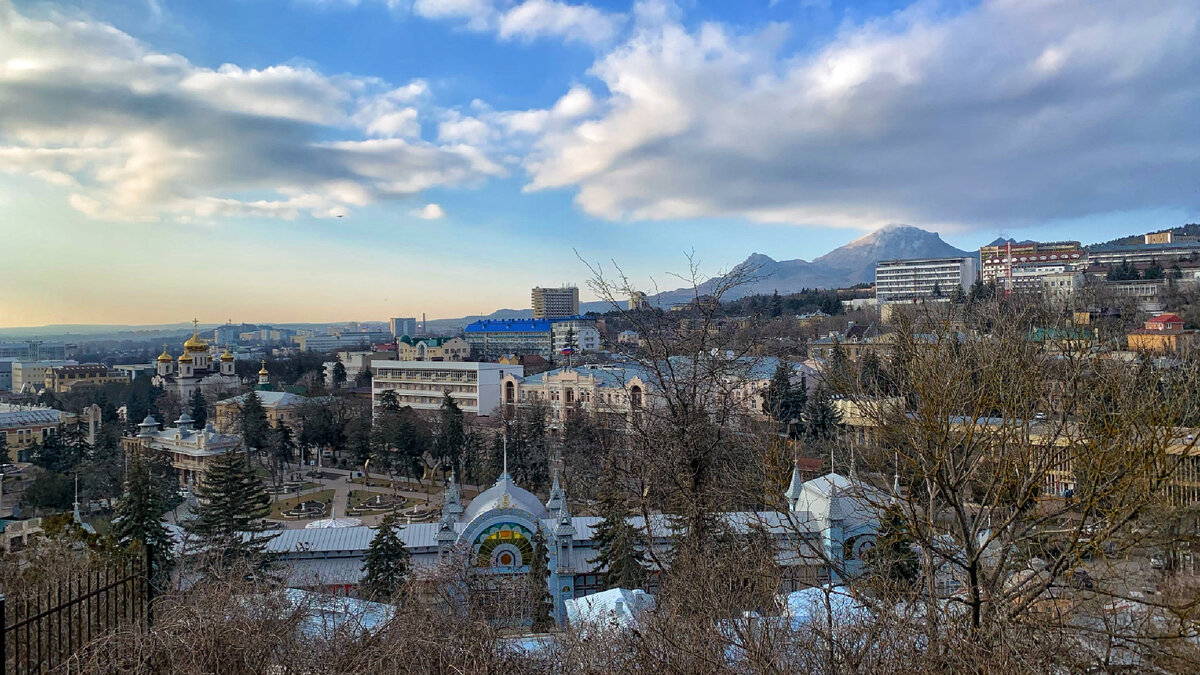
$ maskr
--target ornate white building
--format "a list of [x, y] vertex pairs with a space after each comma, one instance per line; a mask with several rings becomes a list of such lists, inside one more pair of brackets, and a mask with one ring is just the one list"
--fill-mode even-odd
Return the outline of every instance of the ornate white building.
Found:
[[[596, 563], [595, 529], [602, 519], [594, 516], [571, 516], [567, 496], [556, 475], [546, 502], [516, 484], [505, 470], [492, 486], [463, 506], [457, 485], [450, 478], [438, 523], [408, 523], [397, 533], [411, 554], [415, 569], [428, 568], [453, 556], [465, 559], [475, 573], [493, 581], [498, 591], [529, 574], [534, 551], [533, 536], [539, 529], [546, 541], [549, 573], [546, 582], [554, 603], [553, 617], [561, 623], [566, 617], [566, 601], [603, 591], [603, 569]], [[782, 511], [730, 512], [719, 514], [733, 531], [746, 534], [752, 527], [765, 527], [777, 544], [783, 573], [780, 592], [789, 592], [861, 573], [866, 552], [874, 545], [878, 510], [886, 504], [889, 496], [852, 478], [831, 474], [803, 483], [798, 467], [785, 494], [786, 506]], [[283, 530], [267, 544], [290, 585], [347, 593], [355, 591], [363, 575], [363, 558], [375, 532], [371, 526], [361, 526], [327, 530]], [[651, 513], [649, 527], [642, 516], [629, 517], [628, 522], [649, 538], [646, 545], [666, 552], [676, 533], [670, 515]], [[658, 581], [653, 568], [646, 585], [653, 592]]]
[[160, 423], [149, 415], [139, 425], [137, 435], [123, 438], [122, 443], [126, 452], [139, 451], [165, 454], [177, 471], [181, 485], [192, 487], [201, 482], [205, 473], [218, 456], [231, 452], [245, 452], [240, 437], [218, 433], [211, 424], [199, 429], [194, 428], [195, 422], [185, 411], [171, 428], [160, 428]]
[[157, 359], [156, 374], [153, 379], [154, 384], [178, 395], [181, 400], [186, 400], [198, 389], [210, 400], [218, 394], [237, 389], [240, 383], [235, 373], [233, 354], [227, 349], [218, 356], [215, 345], [211, 346], [198, 335], [198, 322], [194, 321], [197, 327], [192, 336], [185, 342], [183, 351], [176, 360], [169, 352], [165, 343], [163, 352]]

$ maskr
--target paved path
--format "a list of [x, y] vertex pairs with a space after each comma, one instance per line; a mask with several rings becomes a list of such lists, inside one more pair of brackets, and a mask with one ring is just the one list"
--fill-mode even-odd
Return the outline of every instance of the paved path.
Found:
[[[273, 500], [283, 500], [317, 493], [324, 490], [333, 489], [333, 514], [339, 518], [345, 518], [348, 509], [349, 497], [351, 490], [361, 490], [402, 495], [408, 499], [406, 507], [422, 505], [441, 506], [443, 488], [439, 486], [432, 488], [426, 483], [419, 487], [409, 481], [396, 478], [397, 488], [369, 486], [346, 481], [352, 472], [347, 470], [322, 468], [322, 473], [330, 477], [319, 479], [301, 475], [300, 480], [317, 483], [321, 485], [296, 493], [290, 493], [273, 496]], [[299, 520], [285, 519], [281, 521], [286, 529], [302, 529], [315, 519]], [[377, 525], [387, 513], [368, 516], [357, 516], [365, 525]], [[479, 489], [472, 485], [460, 485], [460, 491], [463, 496], [478, 494]], [[285, 475], [289, 480], [294, 475], [308, 472], [307, 466], [287, 471]], [[372, 479], [389, 480], [385, 474], [372, 473], [368, 476]]]

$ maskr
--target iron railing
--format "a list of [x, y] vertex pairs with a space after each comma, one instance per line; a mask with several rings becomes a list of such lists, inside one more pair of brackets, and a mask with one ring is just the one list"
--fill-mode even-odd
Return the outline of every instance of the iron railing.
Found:
[[67, 662], [85, 646], [127, 624], [148, 626], [152, 620], [152, 604], [153, 598], [151, 552], [148, 548], [144, 555], [121, 563], [92, 567], [81, 577], [53, 584], [44, 584], [10, 599], [0, 594], [0, 674], [23, 675], [48, 672]]

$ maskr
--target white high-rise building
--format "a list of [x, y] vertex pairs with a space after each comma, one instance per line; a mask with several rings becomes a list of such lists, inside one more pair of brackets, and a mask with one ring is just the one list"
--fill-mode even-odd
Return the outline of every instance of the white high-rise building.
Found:
[[966, 293], [978, 277], [978, 264], [973, 256], [881, 261], [876, 264], [876, 294], [879, 304], [931, 300], [950, 299], [956, 287]]

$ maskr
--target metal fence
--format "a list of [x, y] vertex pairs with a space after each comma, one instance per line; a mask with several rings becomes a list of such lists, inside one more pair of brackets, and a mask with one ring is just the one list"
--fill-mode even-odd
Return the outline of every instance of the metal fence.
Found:
[[84, 646], [128, 623], [148, 625], [152, 619], [151, 553], [147, 550], [146, 555], [120, 564], [99, 566], [88, 571], [83, 577], [52, 585], [42, 585], [22, 593], [20, 598], [10, 598], [0, 595], [0, 651], [3, 675], [16, 674], [21, 675], [48, 672], [65, 663]]

